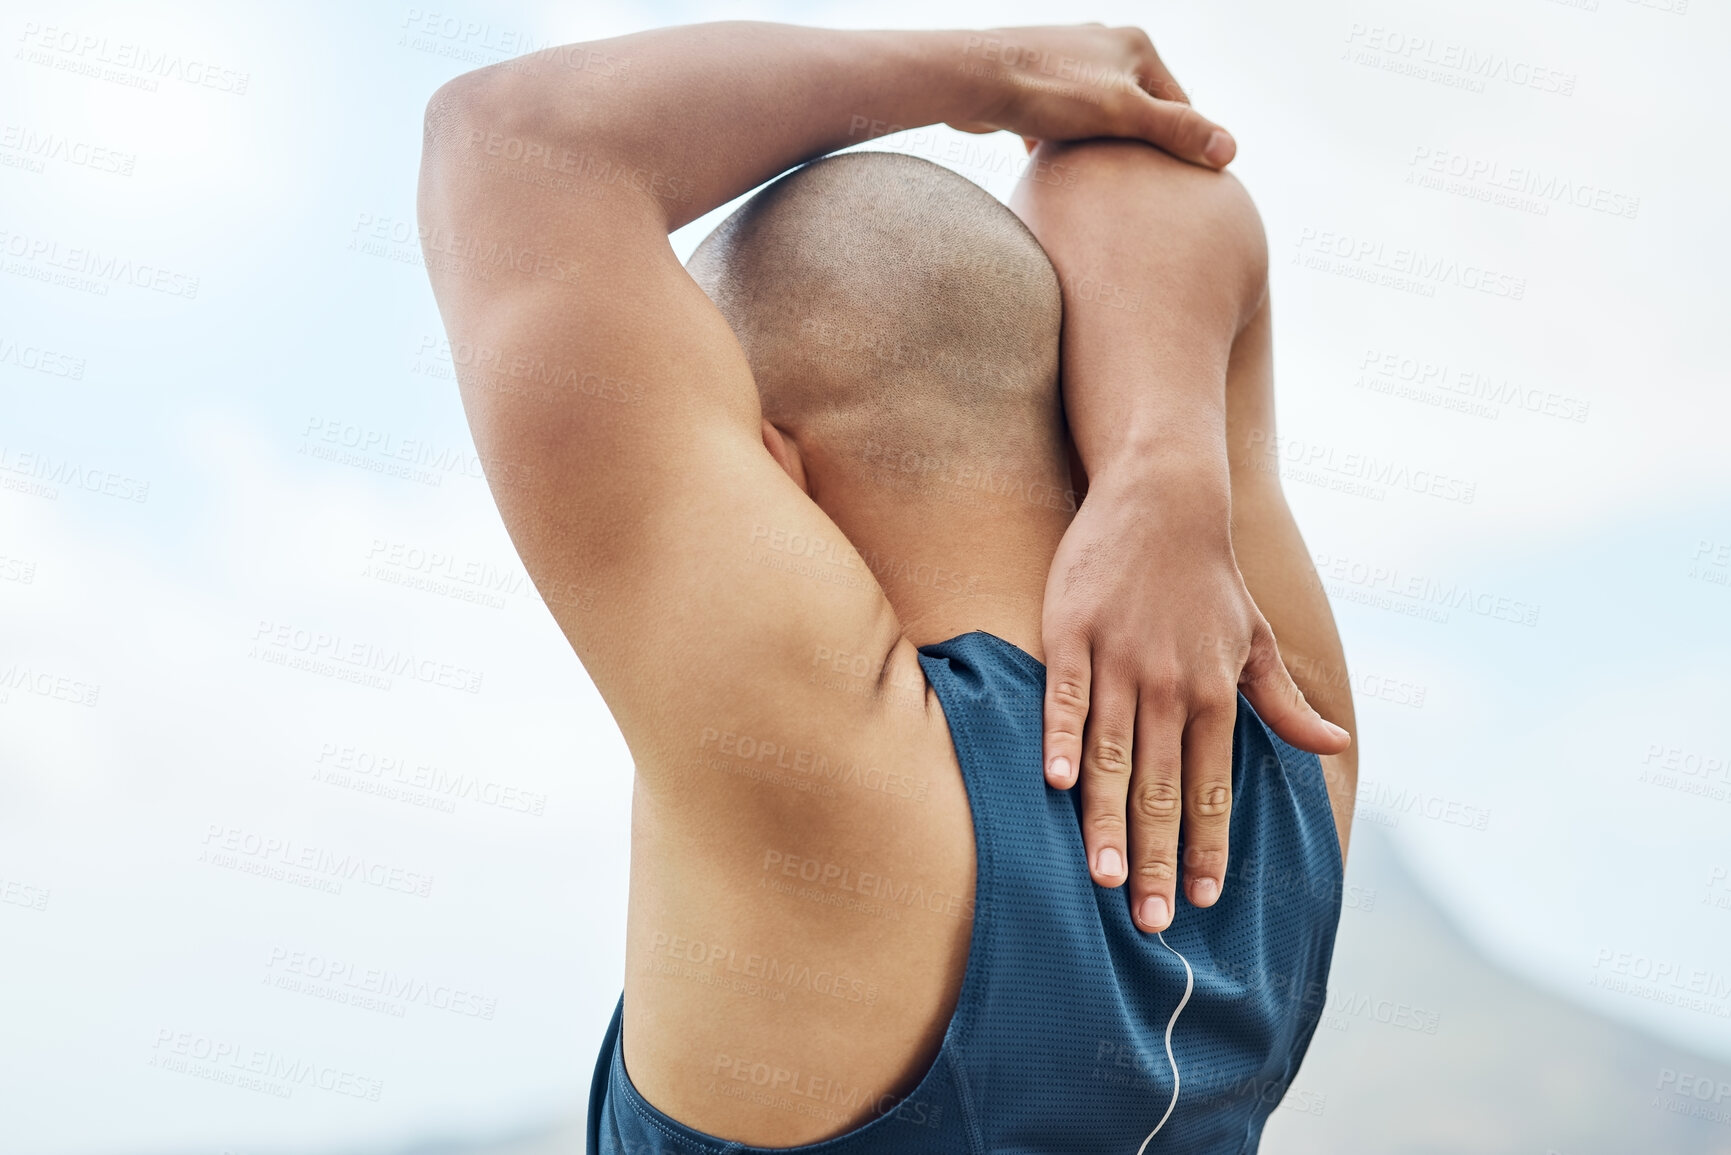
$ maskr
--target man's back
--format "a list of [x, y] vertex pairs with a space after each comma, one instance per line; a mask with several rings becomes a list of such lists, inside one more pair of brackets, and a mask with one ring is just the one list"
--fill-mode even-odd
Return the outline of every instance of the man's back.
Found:
[[[648, 962], [628, 979], [625, 999], [685, 1007], [682, 1054], [651, 1056], [655, 1090], [629, 1074], [617, 1017], [602, 1050], [591, 1097], [591, 1151], [723, 1153], [742, 1135], [759, 1148], [823, 1136], [823, 1151], [1138, 1151], [1157, 1133], [1166, 1151], [1250, 1151], [1293, 1075], [1320, 1017], [1339, 904], [1341, 868], [1327, 792], [1317, 759], [1281, 743], [1242, 701], [1235, 750], [1232, 838], [1249, 851], [1235, 882], [1211, 908], [1186, 910], [1164, 934], [1148, 937], [1133, 924], [1122, 892], [1096, 887], [1085, 868], [1073, 796], [1048, 789], [1039, 774], [1044, 668], [1030, 654], [990, 633], [976, 632], [921, 649], [921, 664], [948, 720], [969, 802], [978, 868], [973, 891], [938, 890], [829, 849], [814, 857], [766, 849], [755, 885], [769, 942], [810, 944], [819, 952], [805, 956], [740, 949], [740, 917], [719, 913], [701, 923], [733, 941], [654, 934]], [[907, 984], [936, 977], [954, 1002], [934, 1055], [900, 1037]], [[919, 1059], [900, 1085], [871, 1077], [874, 1067], [911, 1054]], [[746, 872], [724, 870], [733, 901], [751, 902]], [[970, 928], [962, 958], [945, 954], [956, 930]], [[914, 870], [923, 856], [916, 847], [891, 859]], [[699, 995], [656, 988], [660, 977], [700, 990]], [[790, 1033], [773, 1022], [789, 1013], [800, 1021]], [[818, 918], [792, 909], [804, 904], [832, 912]]]
[[[973, 923], [976, 856], [969, 800], [943, 704], [928, 685], [916, 645], [983, 629], [1037, 651], [1044, 572], [1076, 505], [958, 484], [955, 478], [1008, 477], [1042, 495], [1071, 491], [1056, 385], [1059, 302], [1055, 277], [1026, 228], [980, 189], [926, 162], [882, 155], [830, 158], [783, 179], [720, 227], [691, 263], [745, 347], [772, 437], [797, 458], [780, 510], [741, 516], [730, 494], [735, 529], [724, 556], [763, 589], [783, 589], [776, 614], [812, 605], [811, 630], [757, 688], [668, 664], [646, 672], [686, 699], [638, 765], [621, 1057], [639, 1091], [669, 1115], [713, 1134], [772, 1146], [812, 1141], [872, 1118], [913, 1088], [938, 1053], [963, 980]], [[784, 1111], [716, 1075], [728, 1060], [792, 1071], [859, 1093], [813, 1109]], [[975, 287], [965, 259], [981, 252], [1017, 264], [1015, 281]], [[860, 622], [886, 630], [876, 649], [861, 642]], [[741, 664], [755, 660], [748, 636], [739, 641]], [[972, 315], [957, 307], [972, 287]], [[715, 707], [688, 708], [707, 693]], [[691, 621], [691, 648], [705, 627]]]
[[[768, 1148], [816, 1141], [1038, 1151], [1132, 1149], [1160, 1127], [1177, 1150], [1226, 1150], [1258, 1135], [1315, 1027], [1338, 907], [1339, 856], [1320, 765], [1275, 743], [1243, 701], [1234, 740], [1232, 842], [1248, 862], [1277, 863], [1288, 892], [1237, 884], [1212, 909], [1187, 908], [1162, 938], [1134, 926], [1125, 891], [1095, 886], [1087, 865], [1075, 795], [1049, 789], [1041, 773], [1040, 585], [1075, 502], [1028, 499], [1072, 492], [1063, 455], [1045, 259], [1010, 213], [968, 183], [927, 163], [882, 154], [831, 158], [783, 179], [722, 225], [690, 263], [750, 355], [767, 418], [797, 441], [798, 476], [849, 537], [822, 540], [754, 525], [750, 560], [768, 571], [846, 590], [882, 589], [905, 633], [884, 661], [815, 643], [798, 689], [753, 699], [754, 721], [692, 718], [681, 760], [652, 774], [680, 788], [637, 792], [626, 980], [617, 1044], [603, 1047], [592, 1108], [600, 1151], [632, 1151], [669, 1129], [703, 1152], [737, 1140]], [[1045, 344], [1019, 388], [960, 314], [916, 330], [966, 287], [980, 308]], [[955, 271], [964, 253], [1010, 273], [1017, 292], [984, 290]], [[886, 333], [869, 352], [822, 338], [852, 327]], [[971, 363], [986, 383], [957, 381], [956, 366]], [[920, 428], [896, 409], [924, 406]], [[1187, 1069], [1195, 1081], [1180, 1105], [1178, 1085]]]
[[[818, 163], [769, 189], [724, 226], [688, 276], [667, 251], [665, 233], [822, 145], [846, 91], [783, 110], [796, 131], [766, 154], [708, 155], [689, 180], [599, 185], [574, 207], [490, 157], [559, 156], [541, 138], [559, 135], [599, 155], [656, 147], [616, 111], [639, 98], [637, 78], [688, 69], [647, 39], [625, 85], [584, 75], [538, 86], [532, 69], [485, 70], [444, 90], [429, 109], [421, 212], [431, 238], [428, 265], [452, 340], [493, 351], [460, 376], [465, 405], [502, 514], [525, 565], [616, 718], [637, 763], [625, 994], [599, 1109], [632, 1111], [638, 1138], [615, 1116], [621, 1146], [708, 1149], [672, 1121], [728, 1143], [786, 1146], [831, 1138], [891, 1110], [932, 1075], [958, 1078], [949, 1127], [991, 1102], [1002, 1126], [1058, 1085], [1020, 1057], [1041, 1042], [1145, 1057], [1184, 1001], [1169, 950], [1144, 909], [1163, 888], [1168, 912], [1177, 846], [1121, 836], [1102, 837], [1111, 809], [1049, 788], [1042, 775], [1040, 642], [1047, 570], [1078, 506], [1058, 389], [1059, 283], [1033, 235], [979, 189], [922, 161], [848, 156]], [[1239, 742], [1238, 786], [1280, 775], [1270, 806], [1300, 789], [1315, 811], [1261, 837], [1311, 847], [1311, 874], [1338, 874], [1338, 852], [1315, 833], [1330, 811], [1315, 760], [1292, 766]], [[1042, 1136], [1154, 1129], [1147, 1091], [1097, 1080], [1051, 1115], [1030, 1115]], [[1244, 1070], [1289, 1074], [1308, 1030], [1292, 1007], [1238, 1024]], [[839, 38], [859, 99], [878, 100], [880, 37]], [[1334, 915], [1327, 902], [1303, 907], [1312, 927], [1283, 973], [1313, 975]], [[1253, 885], [1214, 921], [1261, 920], [1267, 898]], [[1199, 993], [1243, 1000], [1249, 984], [1205, 968]], [[808, 1088], [790, 1103], [751, 1090], [758, 1072]], [[960, 1022], [979, 1023], [988, 1051], [943, 1050]], [[1286, 513], [1276, 499], [1245, 503], [1251, 536]], [[1224, 862], [1224, 808], [1205, 793], [1214, 854]], [[799, 59], [814, 77], [836, 62], [826, 46]], [[817, 189], [818, 229], [803, 225], [802, 191]], [[633, 386], [605, 393], [566, 386], [595, 377]], [[512, 253], [506, 274], [465, 254]], [[748, 97], [765, 107], [777, 94], [773, 78]], [[557, 595], [574, 584], [594, 592], [579, 605]], [[977, 1148], [979, 1119], [957, 1134]]]
[[[897, 696], [877, 698], [877, 718], [863, 717], [859, 706], [877, 692], [878, 668], [857, 679], [814, 649], [809, 700], [796, 712], [766, 701], [762, 719], [693, 724], [685, 735], [681, 789], [635, 792], [625, 981], [626, 1061], [639, 1091], [668, 1114], [710, 1133], [775, 1146], [809, 1142], [872, 1117], [909, 1090], [936, 1053], [959, 990], [973, 924], [975, 863], [968, 798], [942, 714], [908, 649], [892, 656], [889, 678], [903, 685]], [[783, 1112], [734, 1075], [765, 1066], [850, 1092]]]

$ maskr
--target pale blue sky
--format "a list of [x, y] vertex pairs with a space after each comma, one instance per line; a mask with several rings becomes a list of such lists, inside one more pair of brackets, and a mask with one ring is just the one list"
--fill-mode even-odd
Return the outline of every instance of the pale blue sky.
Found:
[[[605, 711], [541, 605], [508, 586], [495, 605], [404, 586], [417, 577], [518, 569], [484, 486], [461, 467], [472, 448], [452, 384], [427, 349], [440, 327], [414, 248], [388, 239], [412, 214], [420, 112], [433, 87], [464, 68], [462, 37], [425, 32], [427, 13], [480, 26], [471, 41], [586, 39], [671, 22], [745, 15], [839, 25], [988, 25], [1088, 19], [1144, 25], [1200, 105], [1234, 130], [1271, 239], [1287, 491], [1326, 576], [1359, 685], [1366, 797], [1435, 895], [1492, 957], [1570, 998], [1698, 1049], [1731, 1057], [1731, 909], [1706, 903], [1731, 861], [1731, 481], [1726, 374], [1711, 342], [1726, 312], [1724, 11], [1702, 3], [1681, 16], [1629, 0], [1432, 3], [993, 5], [314, 5], [261, 9], [175, 1], [150, 7], [78, 2], [19, 7], [0, 26], [0, 478], [0, 821], [1, 1082], [19, 1093], [0, 1149], [47, 1153], [342, 1148], [502, 1130], [573, 1109], [620, 982], [628, 757]], [[266, 1051], [382, 1083], [378, 1102], [302, 1087], [286, 1102], [161, 1067], [163, 1031]], [[280, 627], [327, 633], [483, 673], [479, 694], [399, 676], [388, 692], [275, 664], [269, 640]], [[257, 834], [435, 878], [426, 898], [357, 882], [327, 895], [209, 861], [211, 851]], [[383, 1011], [333, 1004], [279, 984], [298, 953], [497, 1000], [488, 1019], [409, 1000]], [[481, 785], [443, 811], [320, 779], [349, 749], [467, 775]], [[1523, 279], [1518, 302], [1443, 282], [1430, 297], [1364, 282], [1401, 248]], [[1458, 46], [1503, 60], [1507, 76], [1570, 76], [1570, 95], [1492, 78], [1478, 92], [1388, 68], [1395, 44], [1442, 61]], [[312, 453], [328, 430], [418, 442], [455, 469], [406, 479]], [[1531, 627], [1457, 607], [1441, 622], [1410, 614], [1413, 579], [1540, 608]], [[1643, 958], [1705, 991], [1694, 1010], [1588, 984]], [[109, 280], [106, 295], [41, 280], [90, 259], [152, 266], [195, 298]], [[1362, 456], [1470, 485], [1470, 504], [1394, 486], [1347, 494]], [[1376, 383], [1386, 355], [1447, 364], [1453, 391]], [[961, 170], [1003, 196], [1017, 142], [998, 137]], [[127, 45], [183, 59], [151, 92], [139, 88]], [[1533, 195], [1547, 180], [1604, 193], [1598, 208]], [[942, 159], [956, 133], [881, 142]], [[223, 68], [214, 87], [187, 81], [189, 61]], [[545, 797], [540, 816], [477, 796], [502, 797]], [[1525, 202], [1495, 203], [1497, 180], [1527, 189]], [[108, 78], [67, 67], [107, 55]], [[674, 238], [686, 253], [714, 218]], [[1482, 830], [1445, 817], [1489, 812]], [[1676, 762], [1669, 785], [1640, 777]]]

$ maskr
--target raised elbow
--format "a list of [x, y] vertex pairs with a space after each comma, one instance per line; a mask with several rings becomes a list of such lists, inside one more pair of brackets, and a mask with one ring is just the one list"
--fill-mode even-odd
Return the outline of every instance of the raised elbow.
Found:
[[495, 73], [497, 65], [460, 75], [440, 86], [429, 99], [423, 118], [423, 160], [474, 146], [484, 140], [489, 127], [508, 115], [508, 97]]

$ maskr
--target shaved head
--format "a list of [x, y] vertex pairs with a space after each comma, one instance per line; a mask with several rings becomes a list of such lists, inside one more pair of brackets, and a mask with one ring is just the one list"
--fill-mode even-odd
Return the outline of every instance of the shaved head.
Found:
[[891, 153], [851, 153], [824, 158], [794, 171], [764, 189], [722, 223], [693, 254], [687, 269], [725, 316], [744, 349], [760, 391], [765, 419], [797, 440], [812, 469], [830, 479], [864, 476], [902, 492], [927, 489], [955, 463], [1047, 474], [1063, 462], [1062, 420], [1057, 387], [1061, 299], [1058, 278], [1040, 245], [1013, 212], [977, 185], [931, 162]]

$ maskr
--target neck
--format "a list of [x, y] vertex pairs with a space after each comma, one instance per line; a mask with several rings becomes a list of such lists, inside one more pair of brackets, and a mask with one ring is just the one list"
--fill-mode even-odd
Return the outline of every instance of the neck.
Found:
[[[979, 474], [979, 485], [929, 480], [915, 493], [865, 482], [851, 485], [812, 485], [812, 496], [855, 546], [871, 569], [900, 620], [904, 635], [917, 646], [940, 641], [975, 630], [990, 632], [1044, 660], [1040, 640], [1045, 583], [1055, 551], [1074, 514], [1075, 498], [1069, 491], [1068, 474], [1044, 469], [1024, 479]], [[960, 470], [955, 477], [977, 476]]]

